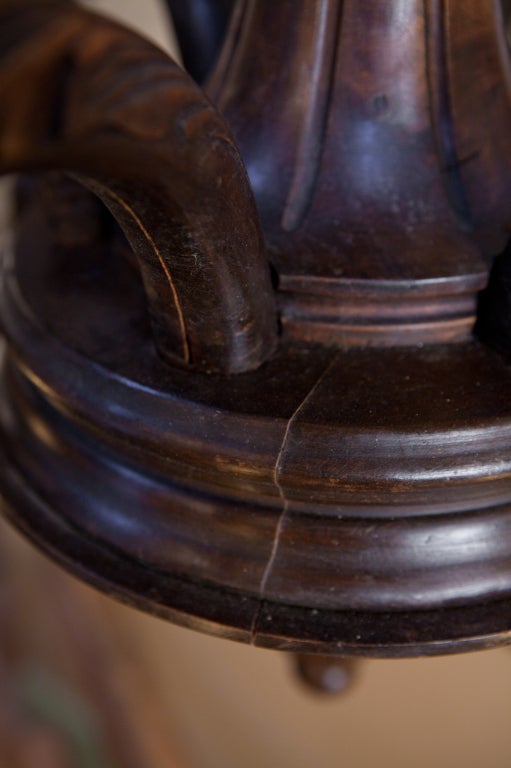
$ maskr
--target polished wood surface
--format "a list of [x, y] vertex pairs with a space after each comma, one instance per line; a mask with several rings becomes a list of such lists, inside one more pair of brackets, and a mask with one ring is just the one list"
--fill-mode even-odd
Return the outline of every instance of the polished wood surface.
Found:
[[[511, 630], [511, 479], [506, 250], [508, 219], [509, 64], [499, 3], [435, 2], [386, 3], [326, 0], [236, 3], [224, 47], [205, 87], [225, 118], [221, 118], [194, 83], [156, 50], [120, 28], [59, 3], [4, 3], [0, 91], [8, 109], [1, 125], [2, 169], [72, 170], [86, 191], [57, 175], [21, 185], [15, 247], [3, 257], [1, 320], [7, 343], [2, 379], [0, 478], [6, 514], [60, 562], [112, 594], [186, 625], [261, 645], [321, 654], [391, 656], [445, 653], [508, 642]], [[39, 86], [18, 94], [20, 78], [31, 73]], [[92, 201], [90, 189], [98, 193], [118, 222]], [[74, 237], [73, 218], [88, 225]], [[257, 212], [237, 146], [251, 181]], [[136, 213], [127, 221], [124, 202]]]
[[[509, 197], [509, 174], [506, 169], [509, 116], [508, 65], [497, 3], [439, 2], [416, 0], [383, 4], [321, 0], [300, 3], [248, 0], [234, 23], [220, 63], [207, 88], [229, 122], [246, 163], [262, 218], [270, 257], [279, 274], [279, 299], [284, 333], [295, 338], [345, 345], [387, 345], [458, 341], [471, 336], [478, 293], [486, 285], [490, 260], [506, 243], [510, 209], [502, 202]], [[495, 134], [486, 131], [487, 123], [475, 117], [482, 114], [489, 116]]]
[[[11, 106], [1, 123], [2, 156], [0, 169], [4, 174], [23, 170], [64, 169], [84, 177], [85, 184], [98, 194], [122, 226], [138, 258], [160, 354], [196, 367], [234, 372], [255, 367], [273, 350], [275, 323], [268, 267], [264, 260], [261, 235], [245, 173], [225, 123], [189, 77], [158, 49], [118, 26], [73, 7], [37, 2], [3, 2], [0, 8], [4, 42], [1, 65], [0, 98]], [[20, 91], [19, 82], [30, 82], [30, 87]], [[9, 42], [14, 35], [18, 43], [14, 50]]]

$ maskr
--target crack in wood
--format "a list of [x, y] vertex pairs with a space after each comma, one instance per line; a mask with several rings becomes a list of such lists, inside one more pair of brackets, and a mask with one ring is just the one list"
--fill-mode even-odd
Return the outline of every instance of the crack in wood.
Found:
[[259, 587], [259, 602], [251, 626], [250, 643], [255, 644], [256, 637], [267, 585], [273, 570], [277, 557], [280, 542], [288, 514], [289, 500], [286, 496], [285, 490], [280, 479], [282, 468], [291, 430], [299, 415], [308, 402], [314, 395], [317, 389], [338, 359], [339, 355], [335, 354], [326, 366], [310, 389], [289, 418], [275, 462], [273, 477], [282, 502], [282, 508], [275, 529], [274, 538], [268, 559], [262, 575]]

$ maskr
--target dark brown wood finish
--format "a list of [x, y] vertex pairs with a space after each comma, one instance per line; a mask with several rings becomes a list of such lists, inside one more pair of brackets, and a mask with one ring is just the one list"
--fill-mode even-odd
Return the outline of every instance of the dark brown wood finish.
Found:
[[[503, 247], [509, 226], [509, 208], [499, 203], [509, 197], [509, 175], [506, 168], [509, 117], [508, 66], [498, 3], [486, 3], [480, 19], [479, 3], [420, 1], [359, 4], [356, 0], [313, 0], [309, 2], [246, 0], [241, 21], [236, 17], [222, 62], [210, 80], [209, 89], [232, 128], [246, 164], [262, 217], [270, 256], [280, 276], [280, 304], [284, 332], [290, 337], [344, 345], [388, 345], [459, 341], [471, 336], [478, 292], [486, 285], [489, 259]], [[473, 130], [474, 114], [492, 114], [492, 134], [483, 120]]]
[[[60, 3], [3, 4], [0, 89], [9, 108], [1, 122], [2, 170], [55, 167], [70, 170], [103, 198], [129, 236], [144, 279], [91, 199], [55, 178], [25, 195], [14, 246], [3, 258], [0, 315], [7, 343], [2, 370], [0, 485], [7, 515], [57, 560], [111, 594], [188, 626], [261, 645], [321, 654], [391, 656], [444, 653], [509, 642], [511, 627], [511, 377], [505, 327], [505, 245], [509, 228], [509, 70], [499, 4], [446, 0], [371, 2], [329, 0], [242, 0], [233, 11], [230, 33], [207, 87], [233, 131], [252, 183], [276, 290], [270, 287], [255, 207], [227, 127], [199, 90], [163, 56], [131, 34]], [[165, 280], [167, 267], [177, 285], [192, 355], [188, 366], [180, 334], [154, 335], [155, 319], [176, 311]], [[63, 203], [87, 213], [88, 235], [76, 241], [61, 224]], [[139, 237], [147, 231], [165, 254], [165, 270], [146, 274], [153, 266]], [[62, 90], [16, 93], [23, 72]], [[500, 251], [479, 320], [480, 337], [474, 333], [476, 310], [495, 256]], [[110, 191], [139, 211], [137, 236]], [[281, 336], [274, 347], [274, 297], [280, 310]], [[59, 131], [48, 133], [54, 105], [61, 104]], [[202, 248], [197, 263], [184, 227]], [[64, 82], [59, 66], [74, 57]]]
[[[275, 323], [268, 268], [265, 263], [257, 217], [242, 165], [226, 126], [189, 77], [162, 52], [124, 29], [80, 10], [54, 2], [31, 2], [3, 2], [0, 7], [3, 38], [0, 83], [0, 98], [6, 106], [0, 126], [2, 147], [0, 172], [62, 168], [79, 175], [115, 214], [137, 255], [146, 290], [156, 341], [162, 355], [196, 367], [233, 372], [254, 368], [273, 350]], [[31, 84], [20, 92], [20, 82]]]

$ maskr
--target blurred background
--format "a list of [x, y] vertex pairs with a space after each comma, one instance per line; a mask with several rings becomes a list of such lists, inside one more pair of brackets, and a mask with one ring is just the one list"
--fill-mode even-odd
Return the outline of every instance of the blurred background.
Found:
[[[306, 688], [294, 673], [292, 659], [283, 653], [259, 650], [180, 629], [116, 603], [69, 577], [39, 554], [6, 524], [0, 523], [0, 768], [312, 768], [482, 768], [508, 768], [511, 764], [511, 650], [503, 649], [445, 658], [396, 661], [361, 661], [352, 687], [342, 695], [317, 694]], [[86, 4], [132, 25], [167, 49], [175, 51], [175, 41], [162, 6], [155, 0], [89, 0]], [[6, 194], [0, 202], [0, 230], [6, 231], [10, 222]]]

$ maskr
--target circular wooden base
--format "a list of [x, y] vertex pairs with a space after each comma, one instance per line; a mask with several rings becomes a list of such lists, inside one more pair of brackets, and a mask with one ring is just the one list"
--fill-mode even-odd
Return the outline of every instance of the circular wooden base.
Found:
[[2, 366], [0, 486], [9, 517], [54, 557], [86, 579], [136, 605], [190, 626], [257, 644], [307, 652], [391, 656], [443, 653], [508, 642], [511, 624], [511, 370], [503, 358], [477, 342], [396, 348], [338, 350], [287, 342], [255, 373], [221, 377], [186, 371], [161, 362], [153, 347], [138, 279], [112, 258], [106, 266], [76, 252], [74, 262], [52, 250], [31, 258], [35, 244], [21, 235], [16, 263], [4, 264], [2, 320], [8, 343]]

